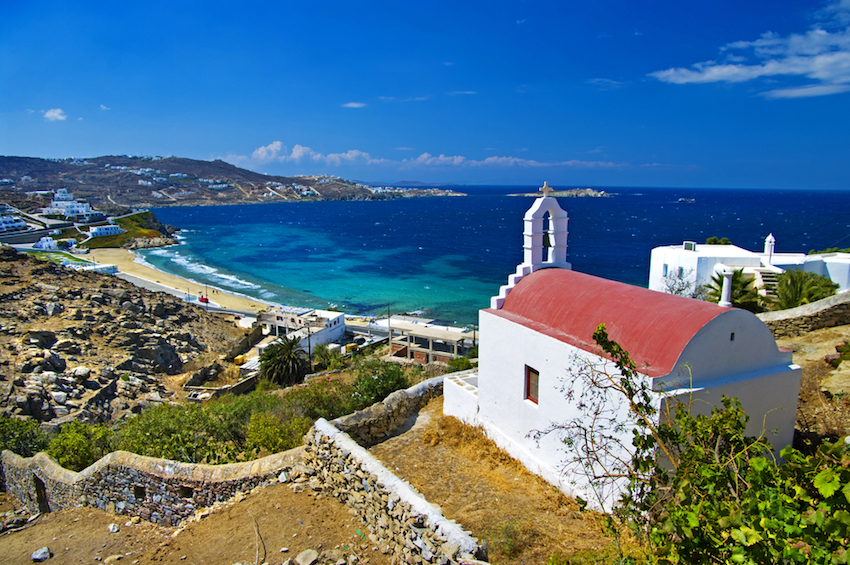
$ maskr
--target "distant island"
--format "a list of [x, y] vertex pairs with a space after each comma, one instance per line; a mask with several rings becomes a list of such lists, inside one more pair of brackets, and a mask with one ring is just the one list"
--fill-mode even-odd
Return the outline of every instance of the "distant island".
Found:
[[375, 200], [419, 196], [460, 196], [464, 194], [436, 185], [419, 185], [415, 187], [387, 186], [374, 186], [329, 175], [308, 175], [288, 177], [263, 174], [238, 167], [220, 160], [207, 161], [176, 157], [114, 155], [88, 158], [49, 159], [9, 156], [0, 156], [0, 201], [27, 212], [41, 209], [61, 188], [75, 194], [76, 198], [107, 214], [121, 214], [129, 209], [174, 206], [194, 206], [320, 200]]
[[[549, 193], [549, 196], [556, 197], [565, 197], [569, 198], [584, 197], [611, 197], [612, 195], [604, 191], [599, 191], [589, 188], [580, 189], [579, 187], [575, 189], [563, 190], [560, 191], [554, 190]], [[540, 192], [532, 192], [530, 193], [519, 193], [509, 194], [509, 196], [538, 197], [542, 195]]]

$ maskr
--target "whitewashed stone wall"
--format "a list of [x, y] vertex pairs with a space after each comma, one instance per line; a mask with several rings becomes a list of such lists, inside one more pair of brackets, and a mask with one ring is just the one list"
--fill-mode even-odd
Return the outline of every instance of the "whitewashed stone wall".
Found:
[[786, 310], [757, 314], [758, 318], [766, 324], [776, 338], [785, 337], [794, 337], [813, 330], [841, 325], [850, 324], [850, 292], [844, 292], [819, 301]]
[[304, 462], [315, 469], [322, 489], [353, 509], [370, 530], [370, 540], [378, 545], [382, 551], [392, 554], [396, 563], [411, 564], [426, 563], [457, 564], [488, 557], [486, 546], [466, 532], [455, 522], [447, 519], [409, 484], [395, 476], [361, 446], [324, 419], [320, 419], [306, 437]]

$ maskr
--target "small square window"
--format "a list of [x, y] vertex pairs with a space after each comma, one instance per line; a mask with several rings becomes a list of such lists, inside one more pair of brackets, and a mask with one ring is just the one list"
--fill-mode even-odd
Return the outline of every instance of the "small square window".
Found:
[[525, 368], [525, 398], [537, 404], [538, 402], [539, 376], [539, 372], [536, 370], [526, 365]]

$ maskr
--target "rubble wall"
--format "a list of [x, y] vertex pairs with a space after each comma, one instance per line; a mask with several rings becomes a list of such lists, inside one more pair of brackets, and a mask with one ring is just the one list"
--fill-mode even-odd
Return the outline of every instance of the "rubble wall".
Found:
[[395, 430], [402, 425], [410, 414], [417, 411], [435, 397], [443, 395], [443, 377], [439, 376], [424, 381], [405, 390], [399, 390], [389, 395], [381, 402], [376, 403], [365, 409], [336, 419], [332, 422], [337, 429], [347, 434], [359, 444], [366, 447], [376, 444], [385, 439]]
[[842, 325], [850, 324], [850, 292], [844, 292], [822, 300], [790, 309], [779, 311], [756, 314], [768, 327], [776, 338], [797, 336], [814, 330]]
[[45, 453], [39, 453], [31, 458], [23, 458], [9, 451], [3, 451], [1, 458], [6, 491], [22, 502], [30, 512], [51, 511], [75, 507], [93, 507], [123, 515], [139, 516], [144, 519], [165, 526], [174, 526], [191, 516], [198, 510], [228, 499], [240, 492], [246, 492], [261, 484], [275, 480], [280, 472], [289, 469], [300, 460], [302, 447], [253, 461], [226, 465], [208, 465], [183, 463], [162, 459], [146, 457], [122, 451], [110, 453], [79, 473], [65, 469]]
[[468, 534], [455, 522], [447, 519], [409, 484], [397, 477], [350, 437], [325, 420], [320, 418], [305, 439], [304, 462], [315, 470], [315, 476], [322, 489], [353, 510], [370, 530], [369, 540], [378, 545], [382, 551], [393, 554], [399, 563], [454, 563], [471, 559], [486, 559], [486, 546]]

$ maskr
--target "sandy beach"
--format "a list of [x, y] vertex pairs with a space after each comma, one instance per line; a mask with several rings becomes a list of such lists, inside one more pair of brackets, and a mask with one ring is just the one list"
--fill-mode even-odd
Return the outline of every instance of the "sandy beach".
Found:
[[207, 286], [197, 284], [186, 279], [163, 272], [135, 262], [135, 255], [130, 251], [123, 249], [92, 249], [87, 258], [101, 264], [115, 264], [120, 272], [160, 286], [163, 291], [183, 297], [188, 294], [197, 300], [198, 294], [207, 292], [211, 304], [216, 304], [224, 308], [238, 310], [256, 312], [267, 308], [269, 304], [256, 301]]

